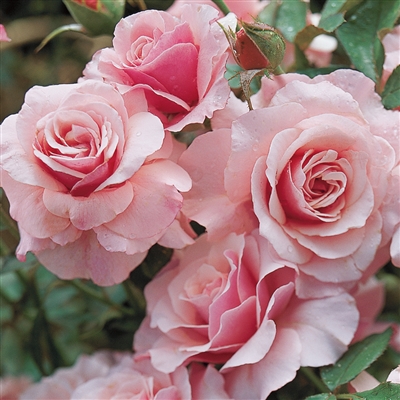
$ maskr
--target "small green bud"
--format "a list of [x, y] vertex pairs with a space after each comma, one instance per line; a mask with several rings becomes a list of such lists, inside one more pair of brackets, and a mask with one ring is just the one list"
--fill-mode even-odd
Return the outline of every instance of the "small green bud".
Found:
[[254, 44], [262, 55], [269, 61], [269, 65], [266, 67], [272, 71], [279, 66], [283, 59], [285, 52], [285, 42], [282, 36], [272, 27], [266, 24], [258, 22], [250, 23], [246, 23], [242, 21], [241, 24], [244, 31], [248, 37]]

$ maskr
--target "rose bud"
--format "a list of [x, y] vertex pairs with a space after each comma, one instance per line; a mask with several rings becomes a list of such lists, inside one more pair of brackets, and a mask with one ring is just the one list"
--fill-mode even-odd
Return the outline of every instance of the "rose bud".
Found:
[[283, 38], [275, 29], [268, 25], [261, 23], [249, 23], [241, 22], [242, 28], [236, 33], [236, 41], [234, 47], [236, 59], [239, 65], [245, 70], [254, 69], [262, 69], [267, 68], [273, 71], [281, 62], [283, 58], [285, 50], [285, 43]]

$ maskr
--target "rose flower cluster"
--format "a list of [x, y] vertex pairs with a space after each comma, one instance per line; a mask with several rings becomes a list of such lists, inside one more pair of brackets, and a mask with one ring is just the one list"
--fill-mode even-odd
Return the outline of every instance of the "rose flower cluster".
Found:
[[[79, 83], [31, 88], [19, 113], [8, 117], [1, 125], [2, 185], [10, 202], [10, 214], [18, 223], [21, 238], [16, 255], [21, 261], [32, 251], [43, 265], [62, 279], [86, 278], [103, 287], [120, 283], [143, 261], [153, 244], [175, 249], [171, 260], [146, 287], [147, 315], [135, 336], [132, 355], [100, 353], [91, 358], [81, 358], [73, 368], [84, 372], [62, 371], [28, 388], [22, 399], [52, 398], [52, 382], [64, 382], [65, 399], [141, 398], [168, 399], [262, 399], [292, 380], [301, 366], [317, 367], [334, 363], [352, 343], [377, 329], [373, 322], [383, 302], [382, 288], [373, 276], [390, 259], [400, 268], [398, 236], [400, 231], [399, 194], [399, 111], [385, 110], [371, 80], [356, 70], [345, 69], [312, 78], [293, 73], [261, 78], [261, 90], [250, 98], [254, 109], [249, 111], [247, 103], [234, 96], [224, 75], [230, 50], [215, 7], [193, 4], [175, 5], [173, 12], [147, 10], [122, 19], [116, 26], [113, 47], [99, 50], [88, 64]], [[178, 141], [175, 134], [191, 124], [201, 124], [208, 118], [212, 129], [199, 132], [189, 146]], [[365, 306], [369, 293], [378, 293], [379, 303], [371, 314]], [[189, 222], [194, 221], [207, 232], [197, 237]]]

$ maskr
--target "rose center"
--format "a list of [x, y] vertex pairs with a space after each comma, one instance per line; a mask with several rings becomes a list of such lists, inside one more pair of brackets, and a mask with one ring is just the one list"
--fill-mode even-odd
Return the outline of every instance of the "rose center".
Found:
[[347, 161], [338, 157], [338, 153], [333, 150], [329, 150], [317, 152], [312, 149], [302, 154], [295, 155], [287, 165], [280, 178], [277, 188], [281, 203], [287, 216], [298, 219], [306, 219], [317, 222], [318, 221], [330, 222], [335, 221], [340, 218], [340, 213], [344, 206], [345, 200], [343, 194], [345, 190], [347, 182], [347, 176], [345, 172]]

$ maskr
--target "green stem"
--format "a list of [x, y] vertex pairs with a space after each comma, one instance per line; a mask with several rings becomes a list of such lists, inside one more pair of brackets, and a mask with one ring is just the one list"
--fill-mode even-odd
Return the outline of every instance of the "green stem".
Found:
[[274, 73], [276, 75], [286, 74], [285, 73], [285, 72], [279, 64], [278, 67], [275, 68]]
[[[16, 270], [16, 274], [27, 289], [32, 297], [38, 311], [37, 319], [40, 318], [41, 326], [43, 327], [43, 331], [49, 352], [50, 359], [54, 370], [59, 367], [66, 365], [65, 360], [62, 353], [58, 347], [53, 337], [51, 329], [51, 324], [47, 318], [45, 309], [41, 300], [37, 287], [36, 282], [35, 275], [33, 275], [31, 280], [28, 280], [24, 274], [20, 270]], [[44, 370], [44, 365], [40, 365], [38, 362], [38, 366], [43, 373]]]
[[0, 298], [1, 298], [0, 302], [1, 304], [3, 300], [4, 301], [9, 304], [9, 305], [14, 306], [14, 303], [10, 297], [5, 293], [1, 290], [0, 291]]
[[19, 240], [19, 232], [15, 222], [4, 209], [1, 205], [0, 208], [0, 218], [2, 222], [6, 227], [7, 231], [15, 238]]
[[230, 13], [230, 9], [227, 6], [223, 0], [211, 0], [214, 2], [224, 15], [228, 15], [226, 14]]
[[135, 315], [134, 311], [117, 303], [116, 303], [109, 299], [104, 297], [101, 295], [95, 290], [91, 288], [79, 281], [72, 280], [68, 282], [82, 292], [96, 300], [106, 304], [120, 311], [124, 314], [128, 316], [133, 316]]
[[304, 367], [300, 368], [301, 373], [311, 381], [318, 390], [325, 393], [329, 393], [330, 391], [328, 387], [320, 380], [312, 369], [308, 367]]
[[336, 399], [341, 400], [361, 400], [365, 398], [363, 397], [361, 397], [356, 394], [336, 394]]
[[146, 307], [146, 303], [143, 294], [131, 281], [127, 280], [126, 280], [122, 282], [122, 285], [127, 295], [129, 303], [133, 309], [137, 309], [139, 307], [140, 312], [144, 311]]

